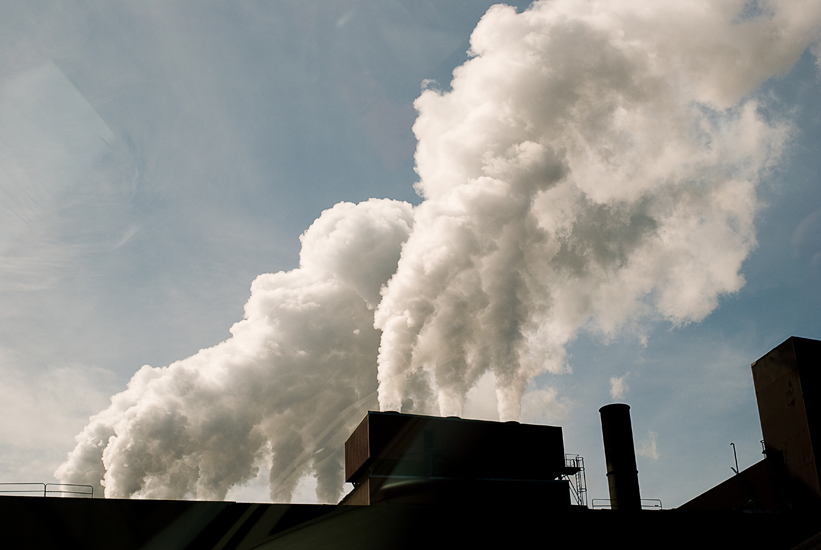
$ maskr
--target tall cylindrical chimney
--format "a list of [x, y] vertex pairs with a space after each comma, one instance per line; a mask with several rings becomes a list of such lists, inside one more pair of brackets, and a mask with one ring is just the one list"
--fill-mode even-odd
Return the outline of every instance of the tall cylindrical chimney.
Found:
[[623, 404], [610, 404], [599, 409], [601, 418], [608, 482], [611, 504], [611, 508], [615, 510], [641, 510], [641, 505], [637, 469], [631, 423], [629, 405]]

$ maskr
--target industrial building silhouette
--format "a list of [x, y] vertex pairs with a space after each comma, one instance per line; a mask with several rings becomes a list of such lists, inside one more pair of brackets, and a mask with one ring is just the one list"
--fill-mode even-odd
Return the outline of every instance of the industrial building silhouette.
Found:
[[10, 547], [226, 549], [393, 548], [535, 545], [588, 547], [621, 544], [673, 547], [821, 548], [821, 374], [821, 342], [793, 336], [751, 365], [762, 428], [765, 457], [759, 462], [677, 508], [668, 510], [642, 510], [628, 405], [613, 404], [602, 407], [601, 412], [611, 509], [591, 509], [585, 499], [582, 461], [565, 455], [561, 428], [393, 413], [368, 412], [345, 445], [345, 476], [355, 487], [338, 505], [302, 505], [142, 500], [44, 498], [0, 496], [0, 516]]

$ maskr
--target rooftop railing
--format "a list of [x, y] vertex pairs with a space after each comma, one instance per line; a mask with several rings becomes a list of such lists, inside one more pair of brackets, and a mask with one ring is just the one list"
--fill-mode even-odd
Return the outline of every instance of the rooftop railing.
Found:
[[[641, 508], [644, 510], [662, 510], [662, 501], [659, 499], [643, 499], [641, 501]], [[592, 499], [592, 508], [597, 509], [611, 509], [611, 499]]]
[[93, 489], [92, 485], [29, 482], [22, 482], [18, 483], [0, 483], [0, 495], [13, 496], [38, 496], [43, 497], [52, 496], [88, 498], [93, 498]]

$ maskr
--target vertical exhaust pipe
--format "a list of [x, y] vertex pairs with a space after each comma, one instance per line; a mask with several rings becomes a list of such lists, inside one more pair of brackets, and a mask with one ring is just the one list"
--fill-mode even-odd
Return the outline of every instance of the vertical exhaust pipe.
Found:
[[629, 406], [625, 404], [610, 404], [599, 409], [601, 417], [608, 483], [612, 510], [641, 510], [641, 505], [637, 469]]

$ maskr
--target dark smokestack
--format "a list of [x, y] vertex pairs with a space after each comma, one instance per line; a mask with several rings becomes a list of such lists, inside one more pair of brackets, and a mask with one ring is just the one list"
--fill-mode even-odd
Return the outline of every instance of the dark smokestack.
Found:
[[600, 408], [608, 483], [612, 510], [641, 510], [641, 505], [636, 462], [630, 415], [630, 406], [625, 404], [610, 404]]

